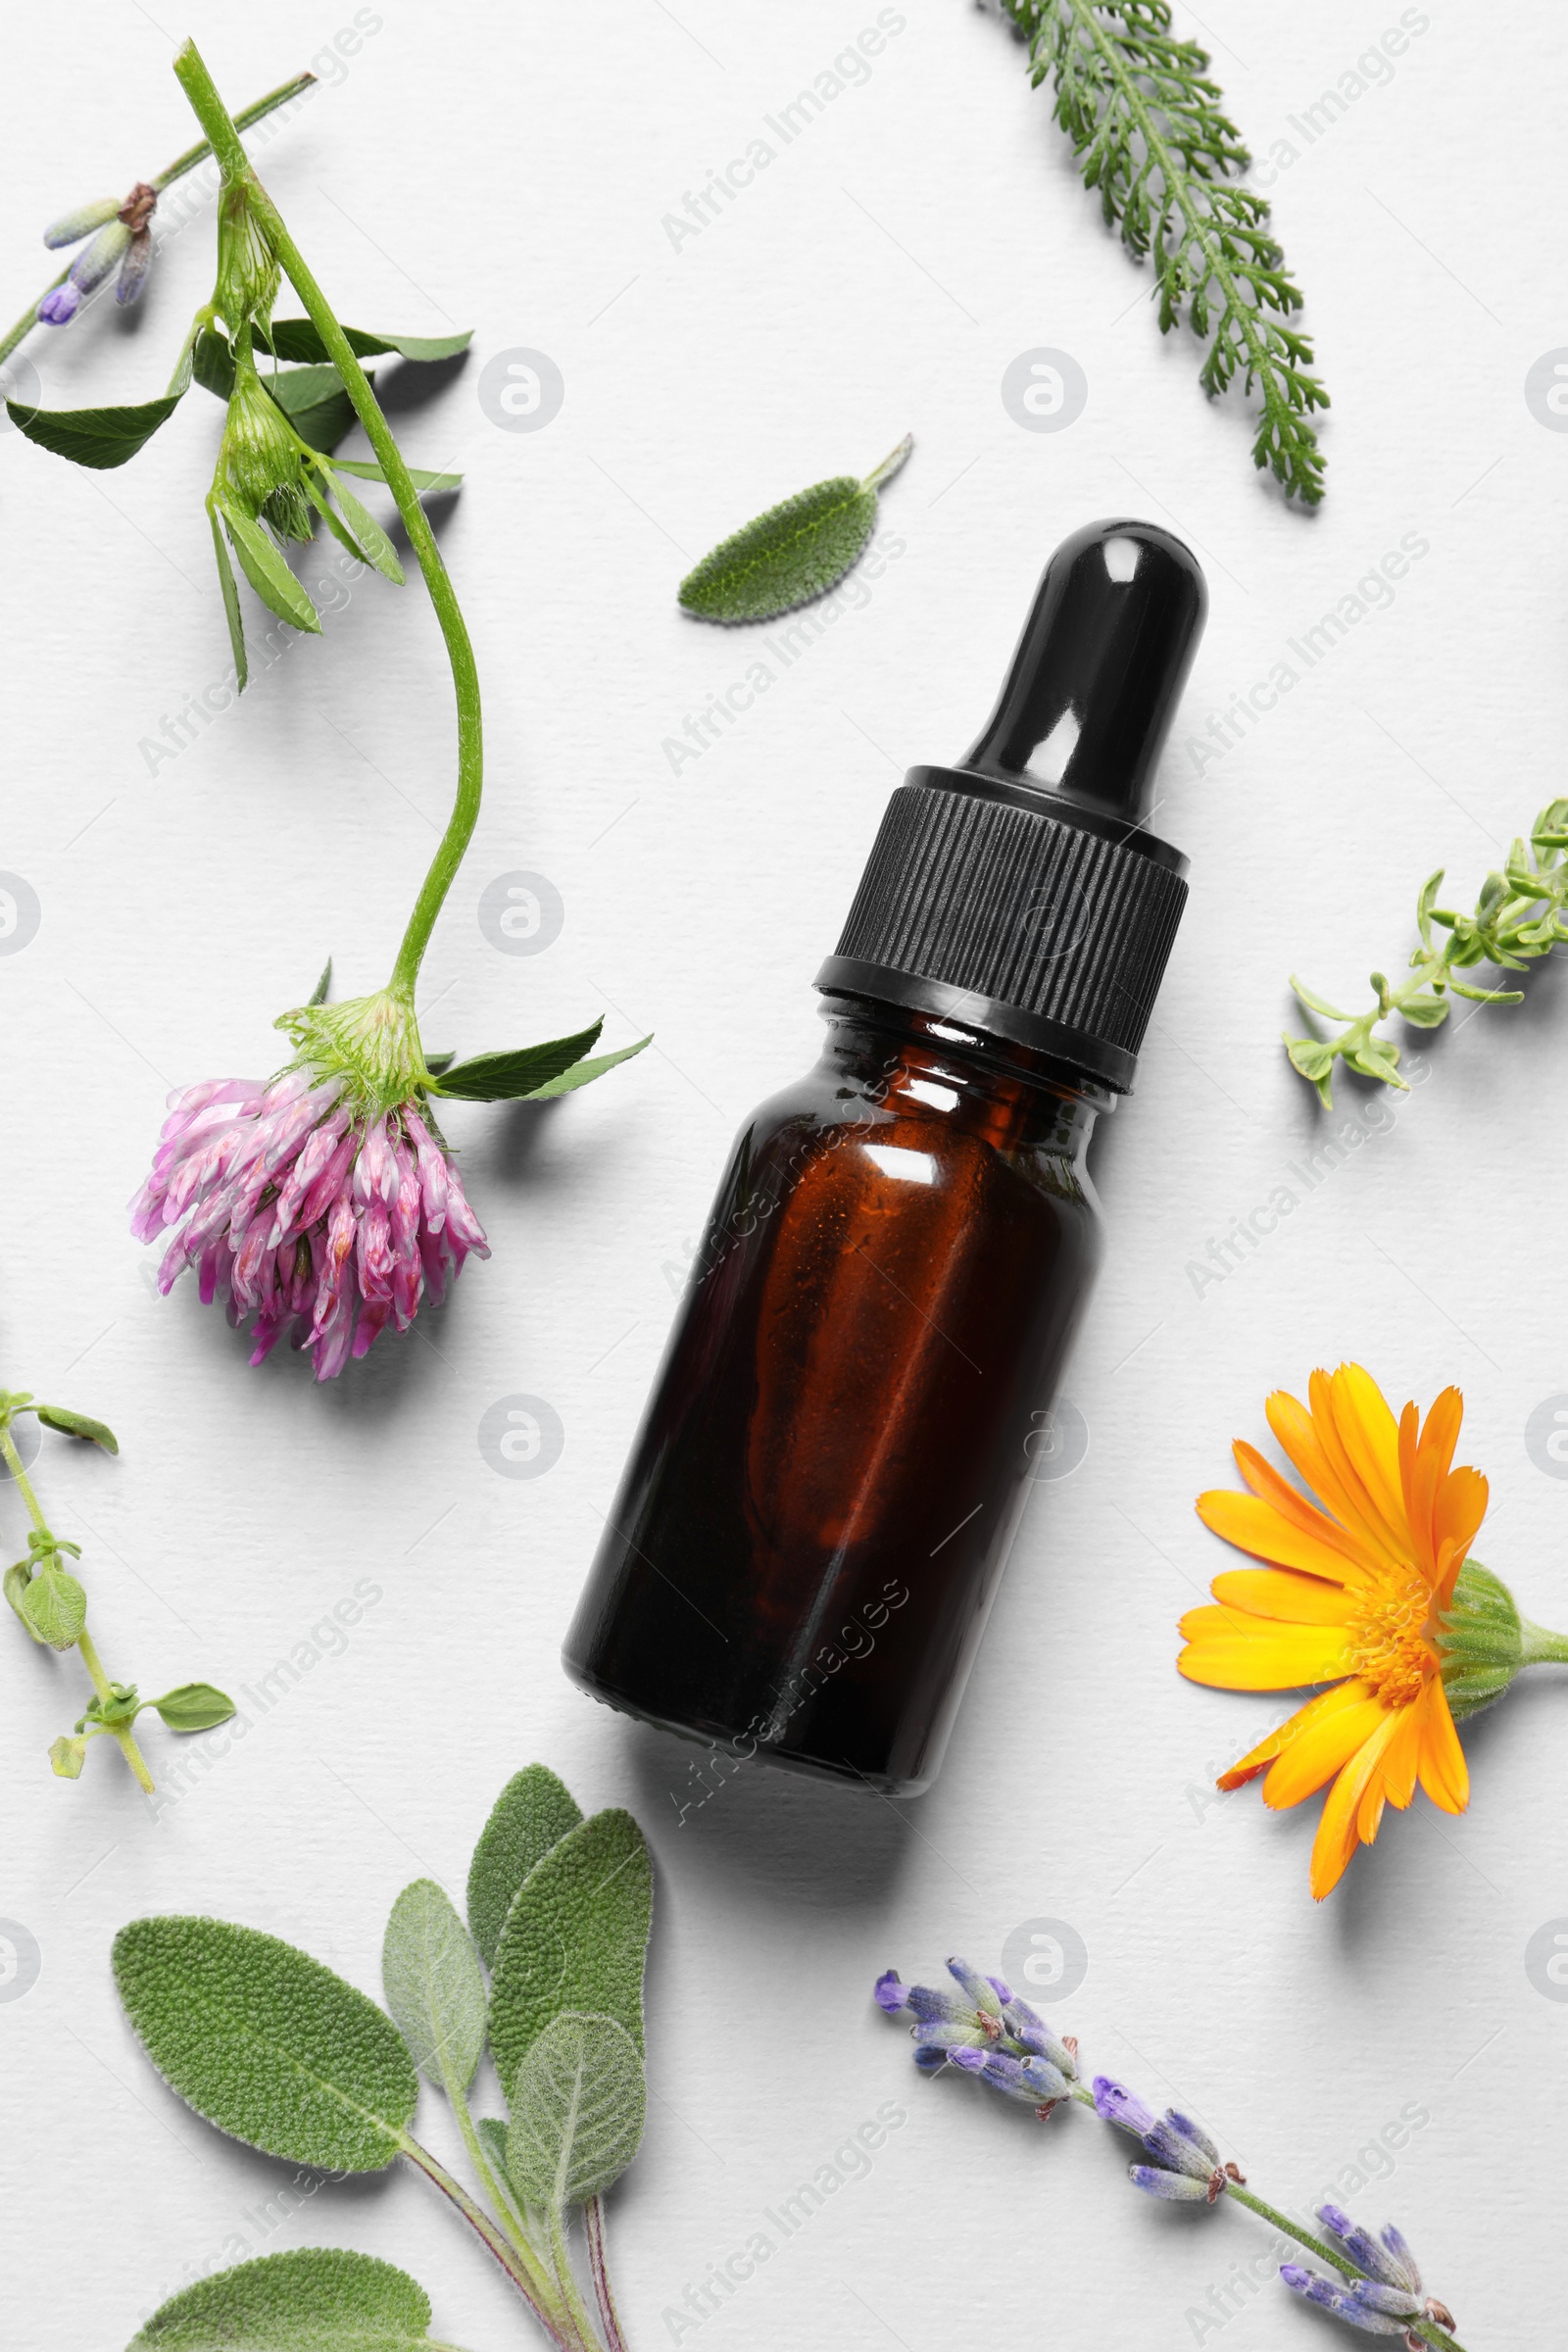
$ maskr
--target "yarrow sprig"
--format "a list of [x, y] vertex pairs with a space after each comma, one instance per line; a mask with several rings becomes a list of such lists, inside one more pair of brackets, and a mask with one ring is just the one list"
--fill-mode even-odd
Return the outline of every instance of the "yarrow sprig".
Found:
[[112, 1736], [142, 1789], [151, 1794], [155, 1786], [132, 1728], [138, 1716], [151, 1708], [171, 1730], [188, 1734], [216, 1727], [235, 1714], [232, 1699], [210, 1684], [189, 1682], [154, 1698], [140, 1699], [136, 1687], [110, 1680], [88, 1630], [86, 1592], [69, 1562], [80, 1559], [80, 1546], [56, 1535], [48, 1524], [17, 1444], [16, 1423], [30, 1415], [43, 1427], [115, 1455], [120, 1450], [114, 1433], [102, 1422], [65, 1407], [37, 1402], [29, 1392], [0, 1392], [0, 1455], [26, 1508], [30, 1524], [25, 1556], [4, 1571], [4, 1595], [34, 1642], [61, 1652], [76, 1648], [91, 1679], [94, 1694], [71, 1737], [61, 1735], [48, 1751], [55, 1775], [74, 1781], [81, 1774], [88, 1740], [96, 1737]]
[[1054, 81], [1056, 119], [1071, 140], [1086, 186], [1100, 189], [1102, 215], [1136, 258], [1152, 257], [1157, 280], [1160, 329], [1168, 333], [1183, 318], [1208, 346], [1200, 380], [1212, 398], [1240, 375], [1246, 392], [1257, 387], [1263, 407], [1252, 450], [1254, 466], [1271, 470], [1288, 495], [1313, 506], [1323, 497], [1324, 465], [1310, 415], [1329, 406], [1329, 394], [1314, 375], [1312, 344], [1287, 321], [1303, 304], [1270, 225], [1269, 202], [1241, 179], [1251, 160], [1208, 72], [1210, 59], [1196, 43], [1173, 38], [1167, 0], [1000, 0], [1004, 13], [1028, 45], [1032, 81]]
[[1556, 799], [1538, 813], [1528, 840], [1514, 838], [1502, 869], [1488, 874], [1471, 913], [1437, 906], [1445, 870], [1433, 872], [1420, 891], [1415, 916], [1422, 944], [1409, 954], [1410, 977], [1394, 986], [1380, 970], [1369, 975], [1375, 1003], [1357, 1017], [1345, 1013], [1291, 975], [1290, 987], [1307, 1010], [1348, 1025], [1333, 1039], [1282, 1034], [1291, 1062], [1316, 1088], [1326, 1107], [1332, 1107], [1332, 1075], [1337, 1059], [1361, 1074], [1408, 1092], [1398, 1072], [1399, 1047], [1380, 1026], [1396, 1015], [1421, 1028], [1436, 1028], [1448, 1018], [1454, 995], [1480, 1004], [1520, 1003], [1522, 990], [1480, 988], [1455, 976], [1482, 963], [1521, 972], [1568, 937], [1568, 799]]
[[574, 1090], [641, 1050], [648, 1041], [594, 1056], [601, 1022], [565, 1038], [467, 1059], [424, 1054], [414, 998], [430, 933], [474, 831], [482, 789], [482, 713], [470, 639], [417, 491], [361, 365], [355, 333], [340, 324], [257, 175], [194, 45], [187, 42], [174, 67], [221, 167], [219, 278], [214, 307], [199, 316], [186, 366], [220, 323], [232, 380], [229, 422], [209, 506], [238, 666], [245, 660], [225, 533], [251, 584], [276, 611], [303, 592], [266, 530], [297, 531], [311, 503], [365, 560], [402, 580], [390, 544], [324, 460], [290, 427], [263, 388], [251, 355], [258, 336], [279, 345], [270, 315], [284, 273], [306, 306], [309, 330], [369, 439], [377, 464], [367, 469], [391, 488], [441, 626], [453, 674], [458, 719], [458, 786], [452, 814], [412, 912], [388, 984], [375, 993], [328, 1005], [329, 962], [312, 1002], [279, 1016], [295, 1054], [270, 1080], [214, 1079], [174, 1093], [151, 1175], [132, 1205], [133, 1230], [144, 1242], [170, 1236], [159, 1281], [167, 1292], [184, 1266], [195, 1266], [204, 1302], [222, 1297], [234, 1321], [254, 1315], [254, 1364], [287, 1332], [324, 1380], [367, 1349], [389, 1321], [406, 1330], [425, 1294], [440, 1298], [469, 1252], [489, 1252], [435, 1117], [434, 1101], [532, 1101]]
[[982, 1975], [956, 1956], [946, 1963], [960, 1991], [906, 1984], [889, 1969], [875, 1983], [874, 1999], [884, 2014], [913, 2016], [914, 2064], [928, 2076], [955, 2067], [1034, 2112], [1045, 2123], [1062, 2103], [1081, 2105], [1140, 2142], [1143, 2159], [1128, 2166], [1132, 2184], [1159, 2200], [1211, 2209], [1225, 2199], [1243, 2204], [1316, 2258], [1328, 2275], [1295, 2263], [1282, 2266], [1280, 2276], [1289, 2287], [1366, 2332], [1399, 2336], [1409, 2346], [1462, 2352], [1451, 2332], [1455, 2322], [1446, 2306], [1423, 2293], [1420, 2275], [1403, 2237], [1390, 2225], [1377, 2239], [1330, 2204], [1317, 2209], [1321, 2237], [1258, 2195], [1235, 2162], [1224, 2158], [1207, 2132], [1175, 2108], [1158, 2115], [1128, 2086], [1102, 2074], [1085, 2082], [1075, 2037], [1057, 2034], [1001, 1977]]

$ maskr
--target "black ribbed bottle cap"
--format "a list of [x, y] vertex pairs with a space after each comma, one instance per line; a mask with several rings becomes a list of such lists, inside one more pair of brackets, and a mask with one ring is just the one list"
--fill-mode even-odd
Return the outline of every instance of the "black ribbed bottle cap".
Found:
[[1187, 895], [1186, 858], [1144, 827], [1154, 769], [1201, 631], [1208, 598], [1200, 565], [1183, 543], [1155, 524], [1116, 518], [1089, 524], [1064, 541], [1049, 561], [993, 716], [959, 765], [913, 767], [891, 801], [836, 951], [815, 977], [820, 991], [875, 997], [963, 1023], [1048, 1054], [1116, 1091], [1127, 1092]]

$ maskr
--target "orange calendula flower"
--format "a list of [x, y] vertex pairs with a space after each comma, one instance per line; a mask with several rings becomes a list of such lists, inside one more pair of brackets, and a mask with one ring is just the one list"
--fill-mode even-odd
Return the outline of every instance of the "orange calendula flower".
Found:
[[1195, 1683], [1256, 1691], [1328, 1685], [1218, 1782], [1229, 1789], [1262, 1774], [1265, 1803], [1287, 1809], [1331, 1783], [1312, 1851], [1310, 1885], [1318, 1900], [1337, 1885], [1356, 1847], [1375, 1838], [1387, 1804], [1407, 1808], [1418, 1784], [1441, 1809], [1456, 1815], [1468, 1805], [1469, 1778], [1454, 1720], [1500, 1695], [1522, 1664], [1568, 1657], [1568, 1643], [1521, 1619], [1506, 1587], [1467, 1555], [1488, 1508], [1488, 1481], [1472, 1467], [1451, 1467], [1462, 1417], [1461, 1394], [1446, 1388], [1422, 1422], [1412, 1402], [1396, 1420], [1376, 1384], [1359, 1365], [1311, 1374], [1308, 1408], [1282, 1391], [1267, 1400], [1269, 1428], [1316, 1502], [1242, 1442], [1233, 1448], [1248, 1494], [1213, 1490], [1198, 1497], [1198, 1513], [1216, 1535], [1270, 1565], [1228, 1570], [1212, 1582], [1214, 1603], [1185, 1615], [1179, 1670]]

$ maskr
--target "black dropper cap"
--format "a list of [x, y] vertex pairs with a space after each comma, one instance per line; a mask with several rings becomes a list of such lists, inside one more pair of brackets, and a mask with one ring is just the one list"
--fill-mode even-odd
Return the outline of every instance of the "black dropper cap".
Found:
[[1119, 1093], [1127, 1091], [1187, 895], [1186, 858], [1144, 827], [1154, 769], [1196, 649], [1208, 603], [1200, 567], [1183, 543], [1157, 525], [1117, 518], [1085, 525], [1051, 557], [992, 717], [957, 767], [913, 767], [890, 803], [836, 952], [815, 976], [819, 990], [887, 1000], [1031, 1047]]

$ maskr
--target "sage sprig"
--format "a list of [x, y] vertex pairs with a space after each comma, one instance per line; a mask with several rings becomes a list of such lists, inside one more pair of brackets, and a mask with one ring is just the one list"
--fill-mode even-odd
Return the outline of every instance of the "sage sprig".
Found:
[[62, 1406], [36, 1402], [30, 1392], [0, 1392], [0, 1453], [30, 1519], [26, 1555], [4, 1571], [4, 1596], [35, 1643], [61, 1651], [76, 1649], [92, 1681], [93, 1696], [71, 1736], [61, 1735], [48, 1751], [55, 1775], [74, 1781], [82, 1771], [89, 1740], [113, 1737], [142, 1789], [150, 1794], [156, 1788], [132, 1728], [139, 1716], [151, 1708], [172, 1731], [188, 1734], [216, 1727], [235, 1714], [234, 1702], [211, 1684], [187, 1682], [155, 1698], [140, 1698], [135, 1685], [111, 1681], [88, 1630], [86, 1592], [70, 1562], [79, 1561], [81, 1547], [52, 1532], [16, 1443], [16, 1423], [31, 1415], [43, 1427], [115, 1455], [120, 1450], [114, 1433], [101, 1421]]
[[[195, 2111], [232, 2136], [276, 2157], [344, 2175], [382, 2172], [403, 2157], [444, 2192], [563, 2352], [626, 2352], [606, 2262], [603, 2197], [639, 2152], [645, 2115], [642, 1986], [651, 1923], [652, 1870], [645, 1841], [629, 1814], [614, 1809], [584, 1820], [562, 1782], [537, 1763], [509, 1782], [482, 1832], [468, 1875], [467, 1926], [433, 1880], [415, 1881], [395, 1900], [382, 1945], [386, 2009], [298, 1948], [246, 1926], [204, 1918], [155, 1917], [131, 1922], [115, 1940], [114, 1973], [128, 2019], [161, 2075]], [[149, 2321], [129, 2352], [209, 2352], [218, 2342], [273, 2352], [443, 2352], [428, 2336], [430, 2302], [407, 2275], [354, 2253], [318, 2252], [248, 2262], [175, 2297]], [[411, 2133], [422, 2076], [448, 2100], [474, 2178], [475, 2194]], [[472, 2114], [471, 2089], [488, 2046], [508, 2110], [507, 2118]]]
[[908, 434], [865, 477], [834, 476], [781, 502], [719, 543], [687, 575], [679, 587], [679, 605], [699, 618], [728, 624], [765, 620], [829, 592], [859, 559], [876, 526], [879, 491], [900, 470], [914, 446]]
[[1311, 342], [1288, 321], [1303, 305], [1271, 228], [1268, 200], [1241, 179], [1251, 161], [1200, 45], [1173, 37], [1167, 0], [1000, 0], [1004, 15], [1028, 45], [1032, 82], [1054, 81], [1055, 118], [1069, 137], [1086, 186], [1099, 189], [1103, 217], [1137, 258], [1153, 260], [1161, 332], [1169, 332], [1183, 318], [1208, 346], [1199, 380], [1212, 398], [1238, 377], [1262, 400], [1252, 458], [1305, 506], [1322, 500], [1324, 462], [1310, 416], [1330, 405], [1328, 392], [1314, 374]]
[[1282, 1033], [1291, 1064], [1315, 1086], [1325, 1106], [1332, 1107], [1332, 1075], [1337, 1059], [1363, 1075], [1408, 1092], [1398, 1070], [1400, 1047], [1381, 1026], [1396, 1015], [1420, 1028], [1434, 1029], [1448, 1019], [1453, 996], [1485, 1005], [1522, 1002], [1523, 990], [1477, 987], [1456, 976], [1482, 963], [1521, 972], [1568, 936], [1568, 799], [1557, 799], [1539, 812], [1528, 839], [1514, 838], [1502, 869], [1489, 872], [1470, 914], [1436, 904], [1445, 870], [1436, 870], [1421, 887], [1415, 914], [1421, 945], [1409, 954], [1410, 977], [1394, 985], [1380, 970], [1370, 974], [1375, 1003], [1358, 1016], [1346, 1013], [1292, 975], [1290, 987], [1308, 1011], [1347, 1025], [1333, 1038]]

